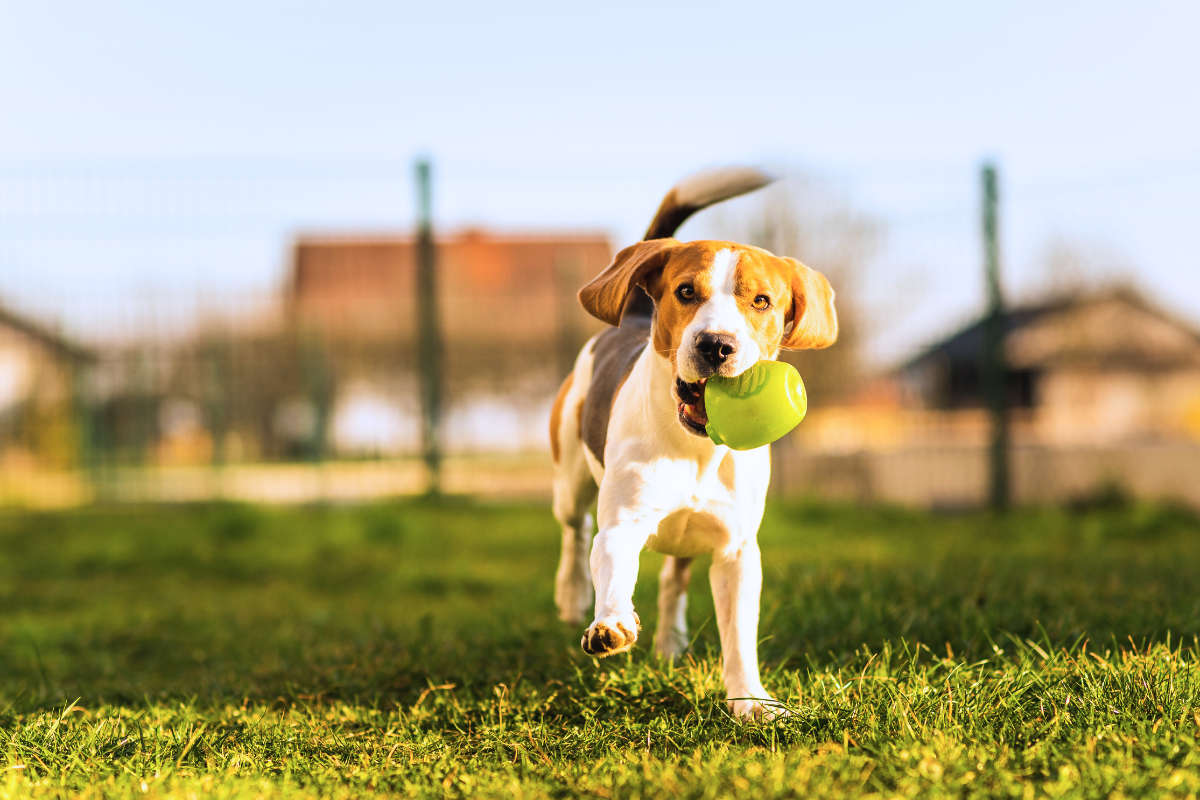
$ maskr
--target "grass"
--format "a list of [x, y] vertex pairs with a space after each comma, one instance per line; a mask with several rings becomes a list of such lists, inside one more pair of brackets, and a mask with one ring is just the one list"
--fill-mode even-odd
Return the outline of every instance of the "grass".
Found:
[[761, 531], [765, 569], [761, 650], [766, 686], [795, 711], [785, 721], [746, 724], [728, 718], [722, 700], [712, 607], [703, 566], [694, 573], [690, 613], [696, 638], [690, 657], [666, 664], [650, 655], [657, 557], [645, 555], [637, 601], [647, 631], [635, 653], [596, 663], [579, 650], [580, 631], [556, 622], [551, 601], [558, 533], [543, 506], [490, 506], [450, 501], [379, 506], [272, 509], [238, 506], [97, 509], [0, 517], [0, 796], [188, 797], [515, 796], [523, 797], [1194, 796], [1200, 792], [1200, 521], [1172, 508], [1132, 506], [939, 518], [901, 511], [774, 503]]

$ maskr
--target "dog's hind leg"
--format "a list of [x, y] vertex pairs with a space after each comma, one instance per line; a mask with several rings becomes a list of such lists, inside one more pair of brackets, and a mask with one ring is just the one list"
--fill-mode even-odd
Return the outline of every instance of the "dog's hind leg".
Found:
[[593, 590], [589, 566], [593, 528], [592, 515], [587, 512], [596, 491], [591, 491], [592, 498], [586, 498], [586, 490], [564, 497], [560, 503], [556, 486], [555, 515], [562, 526], [562, 546], [555, 586], [555, 599], [559, 617], [562, 621], [576, 625], [582, 623], [591, 609], [593, 601]]
[[590, 555], [594, 520], [589, 512], [597, 496], [598, 487], [589, 467], [579, 435], [579, 408], [587, 388], [581, 385], [586, 379], [575, 381], [578, 370], [564, 382], [555, 401], [551, 419], [551, 440], [554, 459], [553, 514], [562, 527], [562, 548], [555, 586], [555, 599], [560, 620], [573, 624], [583, 623], [594, 602], [590, 570]]
[[658, 610], [659, 614], [655, 640], [656, 653], [665, 657], [675, 657], [683, 654], [688, 644], [686, 612], [687, 604], [687, 591], [690, 578], [690, 566], [692, 559], [667, 556], [659, 576]]

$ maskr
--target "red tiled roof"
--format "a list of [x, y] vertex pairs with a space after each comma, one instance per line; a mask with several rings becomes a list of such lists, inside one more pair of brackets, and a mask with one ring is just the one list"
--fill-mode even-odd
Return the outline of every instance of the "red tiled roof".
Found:
[[[611, 262], [612, 248], [604, 234], [552, 234], [499, 235], [468, 231], [437, 239], [438, 293], [444, 332], [451, 336], [479, 328], [502, 329], [515, 335], [544, 335], [558, 324], [560, 314], [583, 314], [573, 299], [577, 289]], [[400, 335], [411, 328], [415, 286], [415, 242], [410, 236], [352, 236], [348, 237], [302, 237], [295, 245], [289, 300], [295, 321], [339, 333]]]

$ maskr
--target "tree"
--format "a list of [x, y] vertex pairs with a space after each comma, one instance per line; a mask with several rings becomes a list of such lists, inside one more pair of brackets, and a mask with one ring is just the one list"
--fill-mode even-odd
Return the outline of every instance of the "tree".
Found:
[[853, 207], [848, 198], [827, 181], [796, 171], [786, 171], [780, 179], [764, 190], [719, 206], [699, 218], [697, 227], [703, 227], [706, 236], [754, 245], [780, 256], [793, 257], [825, 275], [834, 289], [839, 323], [839, 341], [828, 350], [784, 352], [780, 357], [798, 367], [811, 396], [818, 397], [823, 405], [844, 400], [856, 390], [863, 373], [863, 351], [866, 335], [858, 289], [864, 282], [881, 241], [882, 227], [875, 219]]

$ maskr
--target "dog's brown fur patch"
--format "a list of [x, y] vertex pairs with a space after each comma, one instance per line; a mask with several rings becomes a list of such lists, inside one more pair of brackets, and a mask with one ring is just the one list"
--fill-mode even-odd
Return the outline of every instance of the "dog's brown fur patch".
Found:
[[561, 385], [552, 406], [550, 418], [550, 439], [553, 463], [558, 463], [560, 458], [561, 446], [560, 438], [561, 434], [561, 425], [563, 410], [567, 395], [573, 383], [573, 373], [569, 373]]
[[718, 479], [728, 490], [732, 492], [736, 490], [736, 465], [732, 453], [727, 453], [718, 468]]

